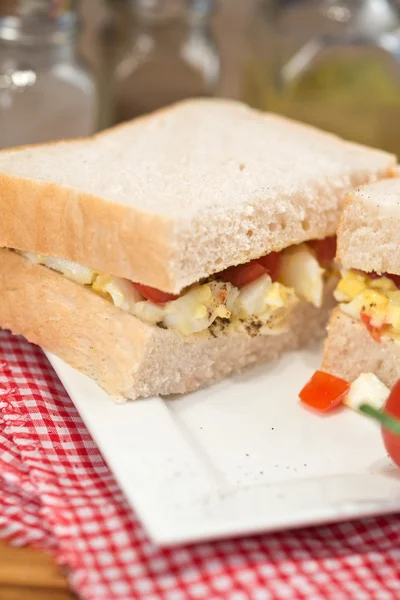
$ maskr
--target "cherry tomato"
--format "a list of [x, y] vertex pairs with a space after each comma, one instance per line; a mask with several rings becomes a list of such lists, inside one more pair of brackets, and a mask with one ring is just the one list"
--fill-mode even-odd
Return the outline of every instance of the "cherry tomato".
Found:
[[240, 288], [254, 281], [263, 275], [267, 274], [267, 269], [258, 262], [258, 260], [253, 260], [245, 264], [231, 267], [219, 273], [219, 277], [225, 281], [229, 282], [239, 288]]
[[260, 258], [259, 257], [258, 261], [267, 271], [271, 278], [274, 282], [277, 280], [279, 273], [281, 258], [281, 254], [278, 252], [272, 252]]
[[[396, 465], [400, 466], [400, 436], [382, 427], [382, 435], [384, 444], [388, 454]], [[400, 419], [400, 379], [393, 387], [384, 407], [384, 412], [395, 418]]]
[[374, 326], [371, 323], [371, 317], [365, 313], [361, 313], [361, 319], [371, 336], [376, 342], [380, 343], [381, 341], [381, 335], [382, 329]]
[[336, 255], [336, 236], [331, 236], [321, 240], [313, 240], [307, 243], [315, 250], [318, 260], [321, 264], [332, 263]]
[[350, 387], [350, 383], [342, 379], [322, 371], [316, 371], [301, 391], [299, 395], [301, 401], [310, 407], [320, 412], [327, 412], [338, 406], [342, 401]]
[[148, 300], [156, 304], [163, 304], [172, 300], [176, 300], [179, 296], [164, 292], [160, 290], [144, 285], [138, 283], [134, 283], [134, 285], [141, 295]]

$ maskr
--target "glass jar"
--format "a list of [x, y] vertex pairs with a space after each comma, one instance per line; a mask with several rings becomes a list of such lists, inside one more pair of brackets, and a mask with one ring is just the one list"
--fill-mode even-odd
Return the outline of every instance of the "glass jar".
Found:
[[[212, 0], [129, 0], [119, 14], [120, 24], [123, 13], [124, 35], [118, 40], [115, 35], [113, 66], [115, 117], [116, 122], [124, 121], [162, 107], [185, 98], [213, 95], [218, 84], [220, 67], [219, 58], [209, 27], [213, 4]], [[108, 48], [112, 45], [109, 39]]]
[[11, 0], [0, 7], [0, 148], [84, 136], [94, 133], [97, 126], [97, 112], [96, 89], [90, 74], [78, 61], [76, 55], [75, 38], [77, 30], [76, 15], [73, 2], [62, 0]]
[[399, 4], [390, 0], [287, 0], [277, 3], [268, 1], [262, 3], [251, 33], [251, 53], [245, 72], [243, 95], [250, 104], [295, 118], [334, 132], [349, 139], [388, 150], [400, 156], [400, 137], [397, 126], [400, 121], [400, 31]]

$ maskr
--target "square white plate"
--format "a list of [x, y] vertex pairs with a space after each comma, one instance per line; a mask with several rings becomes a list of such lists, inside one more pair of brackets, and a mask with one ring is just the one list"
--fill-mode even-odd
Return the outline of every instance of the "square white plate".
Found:
[[315, 349], [288, 354], [278, 362], [257, 368], [190, 395], [165, 399], [155, 398], [118, 405], [92, 381], [53, 356], [49, 358], [113, 472], [153, 541], [162, 546], [267, 531], [397, 511], [400, 506], [400, 473], [386, 458], [379, 431], [374, 423], [346, 409], [323, 418], [308, 411], [298, 402], [297, 393], [320, 363], [321, 348]]

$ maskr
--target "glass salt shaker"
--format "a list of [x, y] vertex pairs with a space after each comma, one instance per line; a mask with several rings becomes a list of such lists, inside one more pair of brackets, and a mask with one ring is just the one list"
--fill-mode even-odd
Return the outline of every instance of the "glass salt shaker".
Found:
[[250, 36], [252, 49], [245, 73], [243, 96], [252, 105], [307, 122], [338, 134], [348, 139], [385, 149], [400, 156], [400, 138], [397, 125], [400, 121], [400, 18], [399, 5], [396, 0], [287, 0], [278, 2], [267, 0], [262, 2]]
[[126, 4], [128, 9], [126, 13], [125, 45], [114, 50], [119, 53], [115, 58], [114, 74], [114, 89], [115, 121], [120, 122], [162, 107], [185, 98], [214, 95], [219, 79], [220, 65], [219, 56], [210, 29], [210, 20], [213, 10], [213, 0], [129, 0]]
[[78, 60], [76, 53], [77, 17], [74, 1], [69, 0], [9, 0], [0, 7], [0, 148], [85, 136], [94, 132], [97, 127], [97, 98], [96, 87], [90, 74]]

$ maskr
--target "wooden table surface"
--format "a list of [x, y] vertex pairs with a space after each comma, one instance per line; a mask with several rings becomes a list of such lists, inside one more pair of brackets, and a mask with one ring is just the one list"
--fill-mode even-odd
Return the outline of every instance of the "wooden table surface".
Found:
[[44, 553], [30, 549], [13, 548], [0, 541], [0, 600], [76, 600], [76, 596], [69, 591], [67, 582], [61, 569], [57, 567], [50, 557]]

